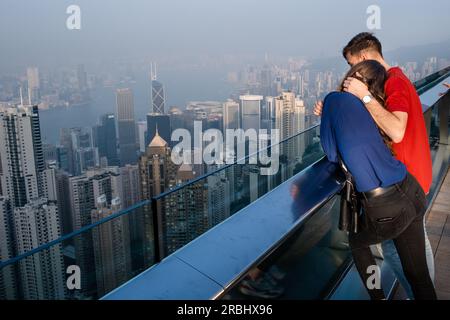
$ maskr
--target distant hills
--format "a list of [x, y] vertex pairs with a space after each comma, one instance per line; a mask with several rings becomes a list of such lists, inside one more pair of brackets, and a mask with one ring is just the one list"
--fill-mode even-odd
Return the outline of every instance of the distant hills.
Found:
[[429, 57], [434, 56], [439, 58], [443, 58], [450, 59], [450, 39], [446, 40], [447, 41], [437, 43], [422, 45], [403, 47], [390, 51], [386, 52], [386, 57], [390, 60], [394, 60], [400, 63], [404, 63], [410, 61], [422, 61]]
[[[426, 58], [434, 56], [441, 58], [450, 59], [450, 39], [442, 42], [430, 44], [409, 46], [404, 47], [384, 52], [385, 56], [388, 62], [395, 62], [401, 64], [411, 61], [423, 62]], [[339, 52], [335, 57], [315, 59], [312, 62], [311, 68], [334, 70], [340, 71], [347, 70], [348, 66], [342, 57]]]

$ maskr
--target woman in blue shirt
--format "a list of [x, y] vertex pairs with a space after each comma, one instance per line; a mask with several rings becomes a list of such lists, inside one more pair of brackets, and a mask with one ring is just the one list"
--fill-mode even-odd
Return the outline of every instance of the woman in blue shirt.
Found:
[[[405, 166], [392, 155], [389, 139], [379, 129], [362, 101], [355, 96], [342, 91], [329, 93], [324, 101], [321, 125], [321, 140], [324, 151], [331, 162], [338, 162], [340, 158], [354, 178], [356, 188], [363, 210], [359, 225], [359, 231], [349, 233], [349, 242], [357, 269], [372, 299], [385, 299], [382, 288], [373, 288], [371, 277], [374, 273], [376, 263], [369, 246], [393, 239], [402, 263], [405, 274], [412, 288], [416, 299], [436, 299], [436, 293], [430, 277], [426, 261], [423, 218], [426, 208], [426, 200], [424, 192], [413, 176], [408, 173]], [[384, 84], [387, 78], [387, 73], [384, 67], [374, 60], [366, 60], [352, 67], [344, 78], [355, 77], [366, 83], [373, 99], [377, 99], [380, 103], [384, 103]]]

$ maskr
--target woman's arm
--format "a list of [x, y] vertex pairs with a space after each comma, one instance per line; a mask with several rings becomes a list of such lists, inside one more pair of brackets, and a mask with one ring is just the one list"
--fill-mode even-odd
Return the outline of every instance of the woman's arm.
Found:
[[338, 155], [336, 141], [332, 121], [331, 113], [329, 109], [329, 99], [325, 99], [324, 104], [323, 110], [321, 118], [320, 132], [320, 136], [322, 147], [327, 157], [330, 162], [338, 163]]

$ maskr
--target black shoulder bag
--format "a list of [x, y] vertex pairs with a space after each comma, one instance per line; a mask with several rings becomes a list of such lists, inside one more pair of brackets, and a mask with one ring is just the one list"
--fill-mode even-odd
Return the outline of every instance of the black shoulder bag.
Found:
[[350, 172], [348, 171], [340, 156], [339, 159], [339, 164], [345, 175], [346, 181], [343, 189], [341, 193], [340, 212], [339, 229], [345, 231], [356, 233], [358, 232], [358, 224], [360, 207], [357, 194], [356, 193], [354, 179]]

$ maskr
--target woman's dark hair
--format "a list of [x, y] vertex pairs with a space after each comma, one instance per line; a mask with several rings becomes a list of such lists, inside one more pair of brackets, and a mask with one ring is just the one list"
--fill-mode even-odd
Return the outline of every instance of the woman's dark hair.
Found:
[[[358, 79], [367, 85], [368, 89], [373, 97], [383, 106], [385, 105], [385, 93], [384, 89], [385, 83], [388, 77], [388, 74], [385, 68], [378, 62], [374, 60], [365, 60], [353, 66], [347, 73], [339, 88], [340, 91], [343, 91], [344, 87], [343, 86], [344, 82], [348, 77], [352, 77]], [[392, 141], [379, 127], [379, 129], [384, 141], [393, 154]]]
[[385, 102], [385, 95], [384, 88], [388, 75], [386, 69], [378, 62], [374, 60], [365, 60], [353, 66], [347, 73], [339, 89], [343, 92], [343, 83], [348, 77], [352, 77], [357, 79], [361, 81], [367, 85], [368, 89], [374, 98], [378, 100], [383, 106]]

